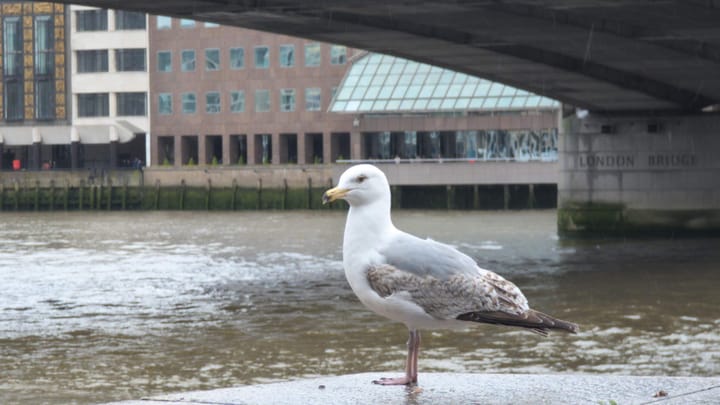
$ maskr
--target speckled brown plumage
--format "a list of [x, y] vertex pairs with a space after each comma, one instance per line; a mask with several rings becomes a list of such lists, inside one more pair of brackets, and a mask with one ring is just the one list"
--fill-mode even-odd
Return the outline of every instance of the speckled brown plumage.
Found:
[[390, 265], [380, 265], [368, 268], [367, 277], [370, 285], [380, 296], [385, 297], [400, 293], [408, 294], [414, 302], [430, 315], [439, 319], [451, 319], [523, 327], [542, 335], [547, 335], [548, 329], [561, 329], [572, 332], [577, 332], [577, 325], [558, 320], [540, 312], [530, 309], [525, 298], [517, 287], [497, 274], [487, 271], [472, 276], [467, 274], [456, 274], [444, 280], [429, 275], [421, 276], [402, 270]]

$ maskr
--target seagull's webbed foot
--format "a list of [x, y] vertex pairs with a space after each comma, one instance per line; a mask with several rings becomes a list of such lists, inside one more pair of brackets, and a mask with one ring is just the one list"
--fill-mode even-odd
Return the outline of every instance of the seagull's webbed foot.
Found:
[[397, 377], [393, 378], [385, 377], [372, 381], [373, 384], [382, 385], [408, 385], [416, 383], [416, 381], [412, 381], [412, 378], [408, 376], [404, 376], [402, 377]]

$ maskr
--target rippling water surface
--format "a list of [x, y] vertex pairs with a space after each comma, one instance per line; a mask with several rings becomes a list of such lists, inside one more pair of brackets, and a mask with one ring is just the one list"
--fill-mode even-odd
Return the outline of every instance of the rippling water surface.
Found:
[[[406, 328], [373, 315], [361, 306], [346, 284], [341, 264], [342, 212], [165, 213], [45, 213], [0, 215], [0, 403], [89, 403], [136, 398], [156, 394], [324, 375], [372, 371], [401, 372], [404, 363]], [[475, 258], [484, 267], [496, 271], [520, 285], [533, 307], [581, 324], [582, 332], [574, 337], [556, 333], [545, 339], [523, 331], [486, 326], [451, 332], [425, 332], [420, 360], [420, 371], [567, 373], [575, 372], [650, 375], [719, 375], [720, 367], [720, 239], [577, 241], [559, 241], [555, 232], [555, 212], [450, 212], [407, 211], [396, 213], [395, 222], [400, 228], [454, 245]]]

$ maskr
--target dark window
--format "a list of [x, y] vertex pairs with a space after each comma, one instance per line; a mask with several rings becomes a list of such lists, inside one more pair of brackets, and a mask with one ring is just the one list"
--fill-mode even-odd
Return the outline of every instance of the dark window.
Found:
[[206, 113], [214, 114], [221, 112], [221, 101], [219, 92], [207, 92], [206, 95]]
[[108, 72], [108, 50], [83, 50], [81, 51], [77, 51], [77, 73], [103, 72]]
[[181, 97], [182, 97], [182, 110], [183, 114], [194, 114], [196, 111], [196, 97], [195, 93], [183, 93]]
[[271, 106], [269, 90], [261, 89], [255, 91], [255, 112], [266, 112], [270, 111]]
[[23, 54], [23, 35], [22, 26], [19, 17], [10, 17], [4, 19], [3, 29], [3, 46], [4, 76], [22, 76]]
[[244, 66], [244, 48], [230, 48], [230, 69], [242, 69]]
[[168, 93], [160, 93], [158, 96], [158, 111], [160, 115], [167, 115], [172, 114], [172, 94]]
[[345, 46], [337, 45], [331, 45], [331, 64], [335, 65], [342, 64], [346, 64], [347, 50]]
[[103, 9], [99, 9], [97, 10], [84, 10], [76, 11], [76, 23], [78, 32], [89, 31], [105, 31], [108, 29], [107, 18], [107, 10]]
[[52, 75], [54, 64], [54, 43], [53, 22], [50, 16], [37, 16], [35, 20], [35, 75]]
[[320, 65], [321, 57], [321, 49], [320, 44], [317, 43], [305, 44], [305, 66], [312, 67]]
[[172, 72], [172, 51], [158, 51], [157, 56], [157, 72]]
[[205, 68], [209, 71], [215, 71], [220, 69], [220, 49], [205, 49], [205, 57], [206, 63]]
[[293, 67], [295, 62], [294, 59], [294, 45], [281, 45], [279, 52], [279, 62], [281, 67]]
[[147, 116], [146, 107], [146, 93], [142, 92], [132, 92], [128, 93], [116, 93], [117, 113], [118, 116]]
[[116, 30], [123, 30], [146, 29], [146, 18], [144, 13], [128, 11], [116, 10], [115, 13], [115, 18]]
[[35, 111], [37, 119], [42, 120], [53, 119], [55, 118], [54, 103], [55, 97], [54, 80], [50, 79], [36, 79], [35, 84]]
[[77, 94], [78, 116], [81, 117], [104, 117], [109, 116], [109, 98], [108, 93], [86, 93], [86, 94]]
[[181, 71], [195, 71], [195, 50], [181, 50]]
[[50, 15], [35, 16], [34, 61], [34, 67], [35, 73], [34, 77], [35, 101], [35, 112], [36, 118], [41, 120], [54, 118], [54, 101], [55, 97], [54, 84], [54, 36], [53, 21]]
[[22, 44], [23, 38], [22, 25], [19, 17], [10, 17], [4, 19], [3, 42], [3, 62], [5, 76], [22, 76], [23, 52]]
[[145, 56], [145, 49], [118, 49], [116, 52], [116, 69], [118, 72], [139, 71], [146, 71]]
[[295, 89], [280, 89], [280, 110], [288, 112], [291, 111], [295, 111]]
[[321, 88], [305, 88], [305, 107], [307, 111], [321, 111]]
[[255, 68], [263, 68], [265, 69], [269, 67], [269, 48], [265, 46], [255, 47], [254, 54], [255, 52]]
[[245, 108], [245, 95], [244, 91], [235, 91], [230, 93], [230, 111], [234, 113], [237, 112], [244, 112]]
[[3, 19], [3, 64], [4, 100], [5, 104], [4, 113], [4, 118], [9, 121], [22, 120], [24, 112], [23, 72], [23, 33], [20, 17], [7, 17]]
[[23, 84], [21, 80], [6, 80], [4, 88], [5, 100], [5, 119], [8, 121], [13, 121], [22, 120], [24, 112], [23, 107]]

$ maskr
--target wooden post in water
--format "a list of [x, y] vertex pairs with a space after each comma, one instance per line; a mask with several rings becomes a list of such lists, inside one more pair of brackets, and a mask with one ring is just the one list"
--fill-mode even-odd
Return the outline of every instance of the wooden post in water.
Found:
[[0, 210], [1, 212], [4, 208], [4, 198], [5, 190], [4, 183], [0, 183]]
[[39, 210], [40, 198], [40, 181], [36, 180], [35, 184], [34, 197], [34, 210], [37, 211]]
[[126, 210], [127, 206], [128, 183], [128, 182], [127, 178], [124, 182], [122, 190], [121, 199], [121, 208], [123, 211]]
[[308, 209], [312, 209], [313, 205], [312, 203], [313, 199], [312, 190], [312, 178], [308, 176], [307, 181], [307, 207]]
[[63, 202], [63, 207], [64, 211], [68, 211], [69, 207], [69, 193], [70, 189], [69, 184], [69, 180], [66, 180], [64, 189]]
[[84, 180], [80, 180], [79, 188], [78, 193], [78, 209], [82, 211], [83, 207], [84, 191]]
[[54, 180], [50, 180], [50, 186], [49, 205], [49, 209], [50, 211], [54, 211], [55, 201], [55, 182]]
[[160, 209], [159, 208], [160, 194], [160, 179], [156, 180], [155, 189], [154, 208], [156, 210]]
[[186, 183], [185, 179], [181, 179], [180, 199], [179, 200], [179, 209], [184, 211], [185, 207], [186, 185]]
[[233, 189], [231, 201], [231, 206], [233, 211], [237, 209], [236, 205], [237, 201], [237, 197], [238, 187], [237, 179], [233, 179], [232, 184]]
[[112, 201], [113, 187], [112, 180], [108, 178], [107, 202], [107, 206], [106, 207], [109, 212], [111, 209]]
[[88, 187], [89, 195], [89, 209], [91, 210], [95, 208], [95, 189], [96, 189], [95, 185], [91, 185]]
[[206, 210], [210, 210], [211, 205], [211, 201], [212, 183], [210, 178], [207, 179], [206, 193], [205, 206]]
[[257, 194], [256, 209], [261, 209], [262, 205], [262, 179], [258, 177], [257, 184]]
[[15, 180], [14, 187], [15, 192], [14, 199], [14, 210], [17, 211], [19, 210], [20, 200], [20, 187], [19, 183]]
[[285, 177], [283, 180], [283, 189], [282, 208], [283, 210], [287, 209], [288, 191], [288, 185], [287, 180]]

